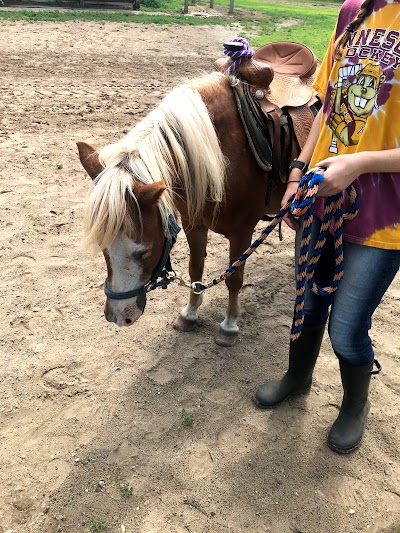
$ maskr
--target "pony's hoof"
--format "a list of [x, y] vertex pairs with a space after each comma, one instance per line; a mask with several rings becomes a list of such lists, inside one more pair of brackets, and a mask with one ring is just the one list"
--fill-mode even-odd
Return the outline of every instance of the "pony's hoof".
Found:
[[228, 332], [223, 330], [221, 327], [215, 339], [216, 344], [223, 347], [230, 347], [236, 344], [236, 342], [238, 338], [239, 332], [237, 331]]
[[180, 315], [178, 315], [173, 324], [174, 329], [182, 332], [186, 332], [193, 331], [196, 326], [197, 322], [196, 320], [189, 320], [185, 318]]

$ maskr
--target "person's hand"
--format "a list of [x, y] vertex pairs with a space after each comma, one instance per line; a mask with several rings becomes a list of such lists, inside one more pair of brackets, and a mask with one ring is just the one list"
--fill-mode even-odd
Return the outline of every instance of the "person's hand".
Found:
[[365, 161], [364, 152], [359, 153], [334, 156], [323, 160], [317, 163], [315, 166], [324, 169], [323, 174], [325, 179], [320, 183], [317, 195], [325, 197], [331, 196], [341, 192], [349, 186], [361, 174], [365, 172], [364, 167]]
[[[300, 182], [294, 181], [290, 181], [287, 185], [285, 193], [282, 198], [281, 207], [284, 207], [288, 200], [290, 196], [296, 193], [299, 183]], [[297, 219], [289, 212], [284, 215], [283, 220], [288, 226], [296, 232], [299, 228], [299, 223]]]

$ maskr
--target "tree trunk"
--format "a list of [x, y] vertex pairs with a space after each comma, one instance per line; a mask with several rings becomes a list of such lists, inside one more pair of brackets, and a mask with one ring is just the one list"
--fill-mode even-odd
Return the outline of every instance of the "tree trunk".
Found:
[[188, 0], [184, 0], [184, 14], [187, 14], [188, 12], [188, 2], [189, 4]]
[[234, 10], [234, 0], [230, 0], [229, 14], [233, 14]]
[[133, 0], [133, 2], [132, 6], [133, 10], [140, 10], [140, 0]]
[[210, 8], [214, 8], [214, 0], [210, 0]]

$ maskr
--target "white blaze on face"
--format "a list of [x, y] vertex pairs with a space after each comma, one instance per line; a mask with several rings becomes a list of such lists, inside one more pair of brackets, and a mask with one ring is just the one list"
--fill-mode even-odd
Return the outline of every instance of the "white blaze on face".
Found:
[[[139, 288], [147, 281], [143, 272], [142, 260], [146, 258], [150, 252], [147, 247], [128, 238], [125, 234], [121, 234], [107, 249], [109, 264], [111, 271], [111, 279], [107, 281], [110, 290], [117, 293], [130, 291]], [[122, 312], [127, 304], [127, 300], [111, 300], [111, 304], [114, 312]]]

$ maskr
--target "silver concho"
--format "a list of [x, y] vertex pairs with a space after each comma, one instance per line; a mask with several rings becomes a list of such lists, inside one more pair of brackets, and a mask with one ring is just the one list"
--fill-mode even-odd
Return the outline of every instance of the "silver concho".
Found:
[[254, 94], [255, 98], [260, 99], [261, 101], [262, 97], [263, 99], [265, 95], [263, 90], [260, 89], [256, 90]]

